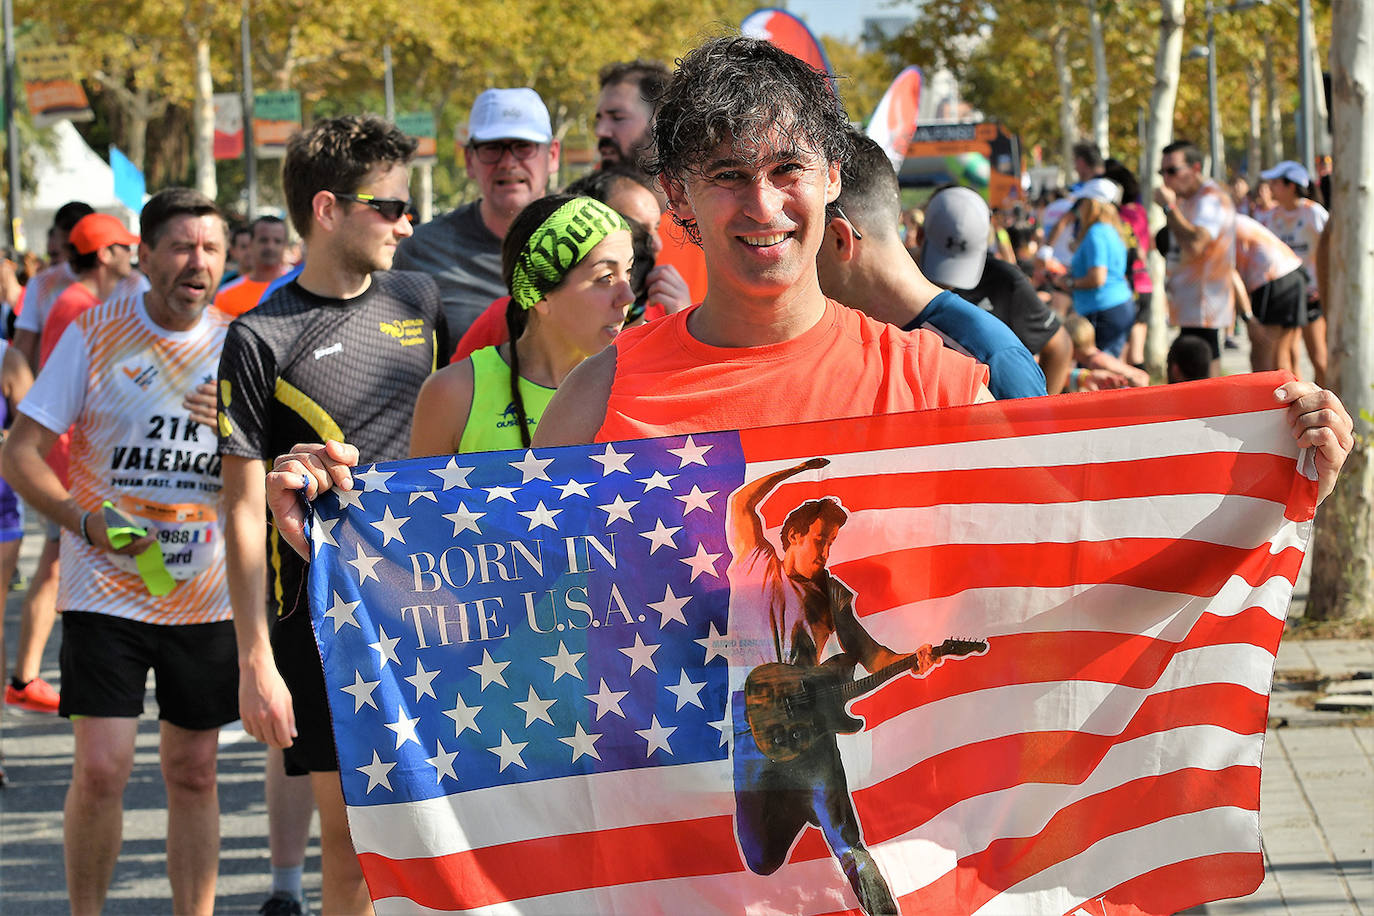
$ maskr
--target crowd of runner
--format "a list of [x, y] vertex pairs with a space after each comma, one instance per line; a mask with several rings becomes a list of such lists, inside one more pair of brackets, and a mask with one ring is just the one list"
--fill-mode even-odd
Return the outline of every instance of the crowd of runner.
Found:
[[[1351, 446], [1351, 420], [1325, 383], [1321, 243], [1327, 216], [1302, 165], [1283, 161], [1241, 199], [1204, 176], [1200, 150], [1184, 140], [1165, 147], [1155, 199], [1168, 223], [1151, 238], [1136, 176], [1086, 142], [1075, 147], [1076, 182], [1054, 197], [992, 208], [971, 188], [941, 187], [915, 211], [904, 209], [896, 175], [881, 148], [854, 130], [823, 78], [770, 44], [725, 37], [694, 50], [674, 70], [643, 60], [606, 66], [593, 111], [600, 161], [591, 173], [557, 190], [561, 150], [544, 103], [531, 88], [490, 88], [474, 100], [463, 159], [479, 197], [423, 225], [412, 225], [408, 166], [416, 143], [375, 116], [324, 119], [290, 139], [282, 172], [286, 213], [230, 227], [215, 203], [188, 189], [165, 189], [146, 203], [139, 234], [75, 201], [55, 214], [46, 263], [5, 261], [0, 279], [14, 331], [0, 346], [7, 439], [0, 458], [0, 603], [15, 576], [25, 505], [43, 518], [44, 549], [24, 597], [18, 647], [6, 659], [6, 704], [71, 719], [76, 743], [64, 821], [66, 875], [73, 912], [100, 912], [118, 860], [122, 811], [148, 669], [155, 671], [168, 806], [168, 874], [175, 913], [211, 912], [218, 859], [216, 733], [234, 720], [270, 747], [265, 774], [271, 879], [263, 914], [303, 913], [302, 871], [313, 812], [320, 812], [324, 913], [371, 910], [345, 817], [323, 680], [303, 588], [308, 560], [296, 492], [344, 484], [356, 462], [735, 428], [1148, 384], [1142, 334], [1151, 309], [1165, 308], [1178, 334], [1169, 352], [1169, 382], [1217, 376], [1222, 348], [1244, 327], [1254, 369], [1298, 369], [1304, 346], [1316, 383], [1287, 383], [1278, 394], [1300, 443], [1314, 447], [1324, 497]], [[835, 850], [862, 900], [881, 899], [860, 847]], [[39, 676], [55, 614], [62, 613], [59, 685]], [[1154, 291], [1144, 264], [1156, 245], [1167, 261], [1165, 289]]]

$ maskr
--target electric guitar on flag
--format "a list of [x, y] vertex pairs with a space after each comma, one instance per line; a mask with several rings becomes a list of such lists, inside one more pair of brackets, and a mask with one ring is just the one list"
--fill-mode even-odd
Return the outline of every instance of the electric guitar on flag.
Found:
[[[823, 736], [830, 733], [851, 734], [860, 731], [864, 724], [862, 720], [847, 713], [846, 707], [850, 701], [877, 688], [888, 680], [918, 665], [921, 661], [914, 653], [859, 680], [852, 680], [857, 661], [847, 653], [842, 653], [817, 666], [807, 668], [785, 663], [771, 663], [755, 667], [747, 677], [744, 690], [747, 717], [755, 742], [762, 753], [774, 762], [789, 762], [807, 751]], [[987, 641], [950, 638], [931, 650], [931, 661], [944, 657], [958, 657], [987, 651]]]

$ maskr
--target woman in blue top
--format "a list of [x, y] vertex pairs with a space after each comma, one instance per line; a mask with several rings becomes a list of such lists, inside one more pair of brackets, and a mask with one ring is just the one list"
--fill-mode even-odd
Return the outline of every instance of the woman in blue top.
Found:
[[1061, 288], [1072, 293], [1074, 310], [1094, 326], [1098, 348], [1120, 358], [1134, 319], [1134, 293], [1127, 277], [1128, 255], [1125, 229], [1116, 211], [1116, 204], [1121, 192], [1120, 187], [1109, 180], [1098, 178], [1084, 183], [1074, 195], [1074, 212], [1076, 228], [1068, 274], [1060, 281]]

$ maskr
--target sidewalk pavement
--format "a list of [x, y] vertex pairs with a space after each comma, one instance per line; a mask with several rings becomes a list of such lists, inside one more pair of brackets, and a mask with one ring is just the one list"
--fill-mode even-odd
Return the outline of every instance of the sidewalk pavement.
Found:
[[[0, 916], [55, 916], [68, 912], [63, 865], [62, 806], [69, 781], [73, 742], [70, 724], [56, 717], [5, 707], [3, 713], [3, 748], [10, 787], [0, 791]], [[270, 876], [263, 790], [264, 746], [246, 736], [237, 724], [220, 731], [219, 790], [222, 818], [221, 858], [215, 913], [255, 914], [268, 895]], [[166, 797], [158, 767], [156, 705], [150, 690], [139, 726], [133, 775], [126, 793], [123, 844], [104, 913], [143, 916], [171, 913], [170, 892], [165, 875]], [[11, 660], [16, 650], [23, 593], [11, 593], [4, 612], [5, 642]], [[305, 870], [305, 891], [317, 911], [320, 887], [318, 834], [310, 843]], [[30, 518], [19, 567], [25, 577], [32, 574], [43, 535]], [[58, 653], [61, 637], [60, 619], [47, 645], [41, 675], [58, 687]]]

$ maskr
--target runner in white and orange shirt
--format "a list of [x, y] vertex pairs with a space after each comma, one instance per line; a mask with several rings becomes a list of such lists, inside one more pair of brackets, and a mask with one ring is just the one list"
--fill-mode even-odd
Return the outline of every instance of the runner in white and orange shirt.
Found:
[[[208, 306], [222, 273], [227, 245], [224, 221], [212, 201], [191, 189], [172, 189], [155, 195], [142, 210], [139, 260], [151, 283], [148, 293], [111, 299], [79, 315], [64, 333], [51, 358], [63, 371], [43, 371], [23, 402], [3, 454], [3, 476], [32, 504], [63, 527], [58, 608], [63, 611], [61, 714], [74, 720], [75, 752], [64, 822], [66, 878], [73, 913], [101, 911], [120, 848], [123, 791], [131, 773], [148, 669], [155, 673], [168, 813], [167, 865], [174, 913], [208, 914], [213, 910], [219, 839], [216, 763], [218, 728], [237, 719], [237, 661], [218, 512], [221, 485], [217, 438], [183, 404], [198, 385], [214, 378], [229, 318]], [[73, 425], [68, 489], [42, 458], [61, 433]], [[122, 540], [110, 522], [134, 529], [133, 541]]]
[[[1317, 281], [1316, 254], [1320, 237], [1329, 217], [1328, 210], [1307, 196], [1311, 193], [1311, 181], [1306, 169], [1296, 161], [1286, 160], [1261, 173], [1261, 177], [1271, 183], [1276, 206], [1265, 213], [1261, 221], [1301, 259], [1307, 282], [1307, 308], [1303, 336], [1318, 385], [1324, 385], [1327, 368], [1326, 324], [1322, 307], [1322, 292]], [[1296, 340], [1292, 345], [1296, 362]]]
[[1235, 211], [1228, 191], [1202, 174], [1202, 153], [1186, 139], [1165, 146], [1160, 171], [1162, 185], [1155, 190], [1154, 199], [1165, 212], [1170, 240], [1167, 256], [1166, 286], [1171, 322], [1179, 327], [1182, 334], [1201, 337], [1207, 342], [1212, 353], [1214, 376], [1219, 374], [1221, 335], [1233, 321], [1232, 274], [1234, 269]]
[[1301, 261], [1291, 248], [1256, 220], [1237, 213], [1236, 220], [1236, 270], [1248, 295], [1251, 312], [1264, 329], [1262, 333], [1252, 334], [1252, 368], [1256, 371], [1283, 369], [1300, 376], [1293, 352], [1300, 335], [1299, 329], [1306, 324], [1306, 282]]

